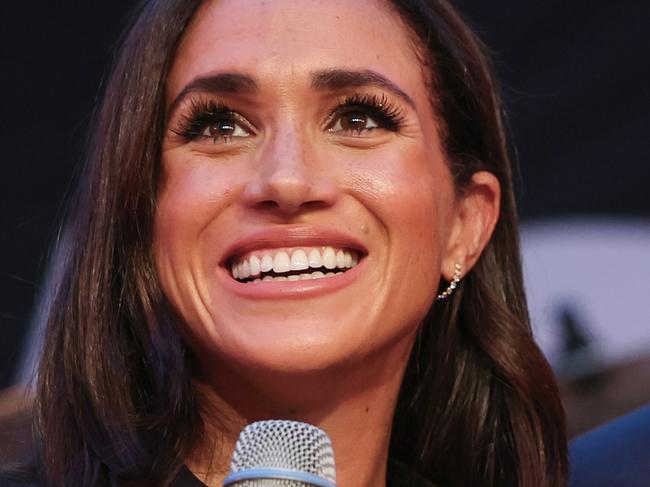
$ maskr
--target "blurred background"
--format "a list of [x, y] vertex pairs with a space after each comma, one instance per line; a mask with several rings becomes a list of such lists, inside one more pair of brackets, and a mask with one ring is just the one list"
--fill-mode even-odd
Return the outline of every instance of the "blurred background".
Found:
[[[518, 182], [525, 274], [535, 335], [559, 376], [571, 437], [650, 401], [650, 76], [650, 2], [628, 0], [518, 1], [459, 0], [455, 2], [491, 50], [501, 81], [519, 166]], [[56, 236], [64, 200], [80, 167], [89, 119], [111, 60], [112, 51], [133, 2], [114, 0], [110, 2], [1, 2], [0, 17], [4, 19], [0, 41], [1, 144], [0, 239], [0, 418], [10, 413], [15, 386], [27, 383], [32, 369], [27, 352], [39, 335], [32, 325], [48, 270], [49, 249]]]

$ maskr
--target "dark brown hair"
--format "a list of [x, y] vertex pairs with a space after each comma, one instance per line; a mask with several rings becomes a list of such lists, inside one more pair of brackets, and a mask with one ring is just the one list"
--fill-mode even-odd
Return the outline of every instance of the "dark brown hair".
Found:
[[[124, 38], [95, 121], [87, 163], [66, 224], [67, 244], [58, 252], [63, 265], [50, 312], [38, 381], [37, 428], [41, 458], [49, 485], [82, 486], [107, 484], [111, 478], [125, 485], [167, 485], [192, 448], [201, 441], [202, 425], [197, 397], [190, 380], [190, 357], [176, 331], [175, 318], [158, 285], [152, 258], [152, 233], [162, 136], [164, 128], [165, 82], [182, 34], [202, 1], [197, 0], [152, 0], [141, 4]], [[478, 169], [496, 174], [502, 186], [501, 216], [489, 245], [476, 266], [450, 300], [431, 309], [418, 336], [404, 380], [395, 417], [390, 453], [444, 485], [563, 486], [567, 470], [563, 415], [553, 375], [534, 342], [529, 327], [519, 259], [511, 168], [503, 132], [501, 108], [484, 50], [466, 25], [445, 0], [393, 1], [392, 5], [412, 31], [431, 89], [444, 145], [459, 192]]]
[[416, 35], [420, 54], [432, 85], [432, 103], [437, 114], [444, 147], [458, 191], [462, 192], [476, 171], [489, 171], [498, 178], [502, 191], [500, 215], [493, 235], [480, 259], [451, 299], [435, 306], [423, 323], [407, 368], [394, 421], [392, 441], [393, 454], [407, 461], [416, 457], [418, 466], [442, 485], [467, 486], [485, 485], [504, 486], [566, 486], [568, 468], [564, 415], [553, 373], [534, 340], [529, 323], [520, 260], [512, 170], [504, 130], [503, 110], [485, 48], [455, 10], [446, 1], [396, 0], [392, 5]]

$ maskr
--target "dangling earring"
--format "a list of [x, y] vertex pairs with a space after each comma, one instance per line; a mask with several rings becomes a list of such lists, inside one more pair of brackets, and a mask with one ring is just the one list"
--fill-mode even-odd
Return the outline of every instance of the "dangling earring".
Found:
[[438, 295], [436, 299], [439, 301], [445, 300], [453, 293], [461, 279], [461, 271], [462, 267], [459, 263], [454, 264], [454, 269], [453, 278], [449, 285], [443, 292]]

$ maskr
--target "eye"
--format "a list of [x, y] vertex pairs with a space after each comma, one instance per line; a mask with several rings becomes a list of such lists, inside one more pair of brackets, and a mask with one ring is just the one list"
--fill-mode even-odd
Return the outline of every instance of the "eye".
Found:
[[234, 137], [247, 137], [250, 135], [250, 131], [245, 128], [234, 119], [230, 118], [231, 119], [222, 119], [211, 123], [205, 127], [200, 136], [213, 139], [215, 142], [222, 139], [227, 141]]
[[360, 134], [361, 132], [370, 130], [379, 127], [379, 125], [372, 117], [360, 110], [350, 110], [350, 111], [339, 114], [333, 125], [331, 125], [329, 130], [333, 132], [341, 132], [341, 131]]
[[326, 127], [329, 132], [344, 135], [360, 136], [376, 130], [385, 130], [391, 132], [397, 132], [402, 128], [404, 121], [402, 110], [392, 103], [385, 96], [378, 96], [373, 94], [361, 95], [356, 94], [348, 97], [333, 110]]
[[170, 130], [182, 137], [188, 142], [206, 140], [210, 139], [215, 143], [228, 142], [234, 139], [251, 137], [255, 132], [253, 125], [241, 114], [221, 104], [211, 101], [198, 100], [192, 102], [176, 127]]

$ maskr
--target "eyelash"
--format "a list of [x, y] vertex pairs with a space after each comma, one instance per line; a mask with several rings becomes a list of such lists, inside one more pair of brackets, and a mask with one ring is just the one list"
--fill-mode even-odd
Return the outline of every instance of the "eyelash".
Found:
[[[365, 94], [355, 94], [345, 98], [330, 114], [327, 119], [326, 128], [331, 131], [332, 127], [346, 114], [361, 113], [374, 121], [378, 126], [361, 129], [347, 129], [358, 135], [365, 131], [371, 131], [377, 128], [381, 128], [393, 132], [399, 131], [404, 124], [404, 118], [400, 109], [389, 102], [385, 95]], [[215, 143], [221, 140], [229, 142], [232, 136], [227, 135], [205, 136], [204, 132], [206, 128], [220, 121], [230, 121], [241, 126], [248, 132], [253, 132], [253, 127], [242, 117], [236, 112], [225, 105], [211, 100], [193, 100], [187, 113], [183, 115], [178, 128], [171, 131], [184, 138], [188, 142], [201, 137], [212, 138]]]

